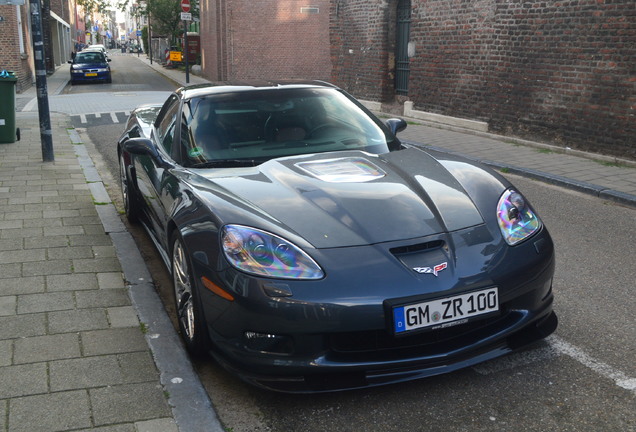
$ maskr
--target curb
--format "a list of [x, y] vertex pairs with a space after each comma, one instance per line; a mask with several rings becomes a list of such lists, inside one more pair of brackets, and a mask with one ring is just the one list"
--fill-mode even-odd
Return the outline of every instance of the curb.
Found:
[[205, 389], [194, 369], [177, 333], [169, 318], [161, 300], [155, 290], [152, 277], [134, 240], [122, 221], [105, 188], [102, 180], [81, 138], [75, 129], [69, 129], [68, 133], [78, 160], [90, 189], [100, 219], [115, 248], [117, 257], [120, 263], [132, 302], [140, 321], [148, 328], [145, 337], [160, 375], [160, 380], [166, 394], [176, 424], [181, 432], [193, 432], [197, 431], [220, 432], [224, 431]]

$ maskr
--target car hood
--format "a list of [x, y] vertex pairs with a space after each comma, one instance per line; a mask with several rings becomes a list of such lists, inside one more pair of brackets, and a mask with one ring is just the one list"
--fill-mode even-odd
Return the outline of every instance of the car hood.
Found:
[[[241, 175], [218, 174], [219, 170], [202, 170], [205, 178], [243, 202], [247, 202], [255, 214], [266, 215], [307, 240], [317, 248], [356, 246], [416, 238], [443, 232], [454, 231], [484, 223], [483, 218], [471, 195], [457, 177], [457, 169], [448, 169], [430, 154], [418, 149], [411, 148], [378, 156], [356, 151], [307, 155], [271, 160]], [[493, 177], [480, 168], [476, 168], [480, 177]], [[504, 186], [493, 178], [497, 191], [501, 192]], [[465, 163], [469, 170], [476, 170], [474, 165]]]

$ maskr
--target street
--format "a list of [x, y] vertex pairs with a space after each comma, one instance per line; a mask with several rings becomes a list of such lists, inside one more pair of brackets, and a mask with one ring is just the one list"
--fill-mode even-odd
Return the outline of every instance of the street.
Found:
[[[398, 385], [341, 393], [301, 396], [270, 393], [248, 386], [225, 372], [212, 361], [199, 361], [194, 364], [227, 431], [398, 431], [407, 430], [430, 431], [636, 431], [636, 327], [633, 319], [636, 303], [632, 292], [636, 275], [635, 258], [630, 252], [636, 242], [636, 211], [589, 196], [511, 175], [510, 179], [531, 201], [553, 236], [557, 252], [557, 269], [554, 283], [555, 307], [560, 323], [555, 335], [526, 351], [450, 374]], [[74, 97], [97, 101], [103, 92], [119, 92], [122, 103], [116, 108], [95, 109], [95, 104], [81, 112], [70, 113], [73, 124], [82, 135], [114, 202], [121, 208], [115, 143], [123, 129], [125, 112], [133, 105], [155, 101], [175, 88], [174, 84], [130, 56], [112, 53], [113, 83], [67, 87], [62, 95], [50, 97], [52, 107], [56, 98]], [[145, 233], [138, 227], [130, 227], [151, 272], [167, 310], [174, 320], [170, 281], [159, 257]]]

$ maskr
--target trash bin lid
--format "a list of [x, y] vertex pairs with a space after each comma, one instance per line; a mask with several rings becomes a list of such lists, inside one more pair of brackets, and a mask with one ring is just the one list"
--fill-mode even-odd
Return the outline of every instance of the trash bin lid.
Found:
[[4, 70], [0, 71], [0, 81], [13, 81], [13, 82], [17, 81], [17, 77], [16, 77], [14, 72], [10, 71], [9, 71]]

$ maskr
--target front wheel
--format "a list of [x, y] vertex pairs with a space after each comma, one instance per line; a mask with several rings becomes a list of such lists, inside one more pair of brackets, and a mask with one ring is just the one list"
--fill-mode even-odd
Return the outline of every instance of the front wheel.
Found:
[[194, 287], [193, 277], [191, 271], [190, 261], [181, 238], [178, 234], [174, 234], [172, 238], [172, 273], [176, 312], [180, 331], [187, 349], [192, 355], [201, 356], [207, 353], [209, 346], [209, 339], [200, 301]]

